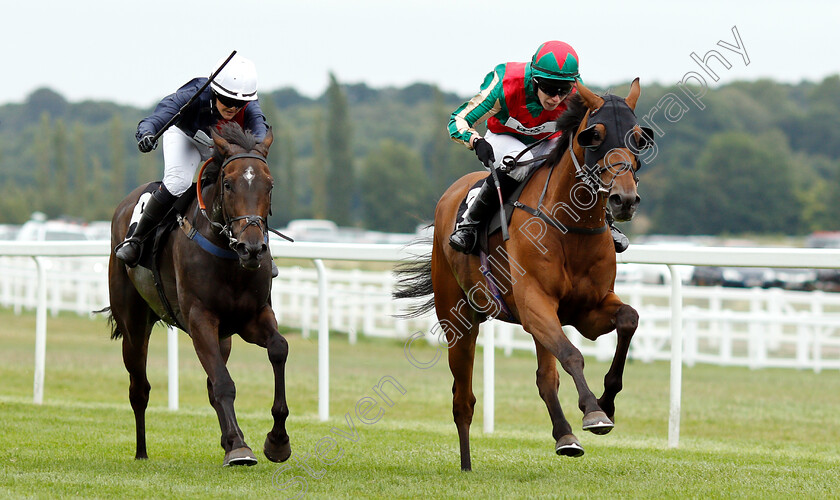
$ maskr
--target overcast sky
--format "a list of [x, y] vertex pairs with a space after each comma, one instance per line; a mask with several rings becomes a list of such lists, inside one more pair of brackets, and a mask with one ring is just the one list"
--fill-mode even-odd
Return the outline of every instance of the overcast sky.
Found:
[[[553, 39], [567, 41], [577, 49], [584, 82], [601, 86], [626, 82], [638, 75], [645, 82], [675, 83], [700, 67], [691, 58], [692, 52], [701, 58], [716, 49], [731, 67], [714, 60], [709, 63], [722, 82], [769, 77], [783, 82], [815, 81], [840, 72], [840, 1], [651, 1], [375, 0], [206, 0], [200, 1], [156, 0], [125, 2], [114, 0], [37, 1], [0, 0], [4, 12], [0, 40], [3, 61], [0, 103], [20, 102], [36, 88], [48, 86], [72, 101], [95, 99], [148, 107], [194, 76], [208, 76], [215, 62], [235, 49], [256, 63], [261, 91], [290, 86], [311, 97], [323, 93], [331, 70], [341, 82], [383, 87], [425, 82], [465, 96], [476, 92], [485, 74], [502, 61], [527, 61], [542, 41]], [[736, 26], [746, 57], [719, 45], [719, 41], [738, 47], [732, 28]]]

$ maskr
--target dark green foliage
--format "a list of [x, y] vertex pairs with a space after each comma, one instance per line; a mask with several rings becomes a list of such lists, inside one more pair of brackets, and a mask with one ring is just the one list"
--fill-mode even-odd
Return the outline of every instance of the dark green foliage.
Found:
[[330, 81], [327, 91], [327, 96], [326, 151], [328, 160], [327, 181], [327, 210], [328, 218], [343, 226], [352, 225], [354, 221], [353, 212], [353, 200], [355, 193], [355, 175], [352, 148], [351, 144], [352, 132], [348, 106], [348, 100], [345, 94], [334, 75], [330, 73]]
[[[664, 132], [657, 136], [658, 155], [641, 170], [639, 223], [625, 224], [628, 231], [672, 234], [771, 233], [803, 234], [817, 230], [840, 230], [834, 205], [840, 197], [840, 76], [792, 85], [765, 80], [732, 83], [708, 89], [699, 108], [678, 87], [644, 83], [636, 112], [641, 122], [646, 116]], [[314, 99], [289, 88], [261, 92], [261, 105], [276, 135], [269, 160], [275, 180], [272, 225], [280, 227], [292, 218], [329, 217], [342, 224], [384, 230], [391, 221], [379, 221], [370, 212], [367, 191], [382, 188], [394, 170], [402, 182], [388, 194], [399, 207], [409, 207], [411, 222], [398, 216], [399, 230], [411, 231], [418, 221], [431, 219], [437, 199], [457, 177], [481, 169], [472, 152], [450, 140], [445, 129], [450, 114], [466, 97], [443, 92], [428, 83], [416, 83], [403, 88], [372, 88], [364, 83], [342, 84], [331, 74], [328, 91]], [[143, 156], [137, 150], [133, 132], [137, 122], [151, 111], [104, 102], [70, 102], [50, 89], [37, 89], [23, 102], [0, 106], [0, 223], [22, 223], [35, 210], [45, 210], [49, 216], [67, 215], [89, 219], [109, 219], [117, 201], [138, 184], [161, 178], [163, 165], [160, 149]], [[678, 97], [684, 105], [680, 117], [669, 121], [657, 107], [667, 95]], [[629, 85], [612, 86], [611, 92], [624, 96]], [[402, 159], [377, 163], [377, 158], [387, 155]], [[422, 175], [415, 178], [414, 166], [419, 159]]]
[[364, 160], [360, 178], [362, 202], [365, 226], [386, 232], [411, 233], [420, 223], [428, 223], [434, 213], [429, 210], [429, 181], [424, 169], [419, 155], [409, 147], [391, 140], [383, 140], [379, 148], [370, 152]]

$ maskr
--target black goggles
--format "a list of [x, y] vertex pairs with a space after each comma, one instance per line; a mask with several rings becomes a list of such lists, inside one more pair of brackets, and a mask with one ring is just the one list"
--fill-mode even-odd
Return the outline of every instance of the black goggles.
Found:
[[220, 103], [226, 107], [233, 108], [240, 108], [244, 107], [247, 103], [247, 101], [238, 100], [233, 98], [216, 93], [215, 96]]
[[533, 82], [538, 89], [550, 97], [566, 95], [570, 93], [573, 87], [573, 82], [565, 81], [555, 81], [536, 78], [533, 78]]

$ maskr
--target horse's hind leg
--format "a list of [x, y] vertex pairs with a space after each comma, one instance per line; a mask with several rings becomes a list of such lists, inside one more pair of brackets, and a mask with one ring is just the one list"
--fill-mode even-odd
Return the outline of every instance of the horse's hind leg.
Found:
[[[470, 441], [469, 436], [476, 400], [473, 390], [472, 381], [475, 351], [475, 346], [478, 330], [478, 324], [472, 325], [468, 331], [464, 332], [460, 323], [453, 323], [447, 324], [441, 321], [441, 325], [446, 333], [446, 340], [449, 345], [448, 356], [450, 370], [453, 376], [453, 415], [459, 437], [461, 469], [465, 471], [471, 471]], [[455, 333], [459, 329], [463, 335]], [[449, 325], [457, 325], [454, 329]]]
[[538, 342], [535, 342], [538, 365], [536, 376], [536, 383], [541, 397], [545, 403], [552, 422], [552, 434], [556, 442], [555, 450], [558, 455], [578, 457], [584, 455], [584, 449], [572, 431], [570, 424], [566, 419], [558, 399], [559, 375], [556, 366], [556, 358]]
[[[443, 329], [448, 347], [448, 357], [450, 370], [453, 376], [453, 415], [459, 437], [461, 470], [471, 471], [471, 464], [469, 434], [476, 400], [472, 387], [472, 381], [476, 339], [478, 332], [478, 325], [472, 317], [472, 311], [466, 303], [466, 297], [446, 265], [436, 268], [446, 276], [436, 276], [433, 268], [436, 313], [439, 321], [437, 326]], [[470, 323], [465, 326], [464, 321]], [[435, 334], [441, 333], [436, 330]]]
[[136, 459], [148, 459], [146, 446], [145, 429], [145, 411], [148, 405], [150, 386], [147, 376], [146, 367], [149, 337], [154, 323], [157, 319], [129, 280], [123, 265], [115, 261], [112, 254], [111, 259], [109, 291], [111, 310], [117, 331], [122, 334], [122, 347], [123, 361], [130, 378], [129, 399], [135, 416], [136, 434]]
[[273, 369], [275, 378], [275, 389], [274, 400], [271, 410], [274, 421], [274, 425], [266, 437], [263, 450], [266, 457], [273, 462], [282, 462], [288, 459], [291, 454], [290, 440], [285, 425], [289, 412], [286, 400], [285, 387], [285, 366], [288, 355], [288, 342], [278, 333], [274, 311], [269, 307], [265, 307], [257, 317], [243, 329], [240, 335], [244, 340], [267, 348], [268, 357]]

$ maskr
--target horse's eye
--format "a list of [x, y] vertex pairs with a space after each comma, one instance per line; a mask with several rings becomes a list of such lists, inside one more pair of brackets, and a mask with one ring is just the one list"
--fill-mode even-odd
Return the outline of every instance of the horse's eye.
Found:
[[225, 180], [223, 183], [223, 186], [226, 191], [230, 191], [232, 190], [232, 186], [229, 181]]

